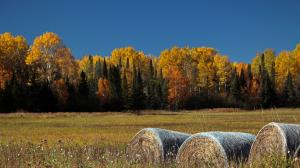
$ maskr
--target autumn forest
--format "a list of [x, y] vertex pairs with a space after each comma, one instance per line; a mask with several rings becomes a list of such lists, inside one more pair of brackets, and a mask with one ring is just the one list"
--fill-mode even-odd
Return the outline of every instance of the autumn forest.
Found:
[[74, 58], [71, 51], [56, 33], [48, 32], [36, 38], [30, 46], [23, 36], [15, 36], [10, 33], [4, 33], [0, 35], [0, 111], [4, 112], [25, 111], [31, 111], [35, 112], [46, 111], [129, 111], [138, 112], [143, 109], [167, 109], [171, 110], [208, 108], [219, 107], [235, 107], [249, 109], [277, 107], [300, 107], [300, 44], [291, 51], [281, 51], [277, 53], [271, 49], [267, 49], [256, 54], [251, 63], [231, 62], [228, 57], [223, 55], [214, 48], [204, 47], [195, 48], [187, 47], [174, 47], [170, 49], [166, 49], [158, 56], [147, 55], [131, 47], [113, 49], [110, 56], [87, 55], [78, 60]]

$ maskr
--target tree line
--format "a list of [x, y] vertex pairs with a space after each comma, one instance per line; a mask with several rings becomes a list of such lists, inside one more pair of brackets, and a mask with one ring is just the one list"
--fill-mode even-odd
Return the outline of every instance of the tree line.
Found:
[[87, 55], [77, 60], [73, 57], [71, 49], [66, 46], [57, 34], [50, 32], [45, 33], [35, 38], [33, 44], [29, 45], [23, 36], [14, 36], [9, 32], [0, 34], [0, 111], [4, 112], [21, 111], [31, 111], [35, 112], [52, 111], [132, 111], [138, 112], [143, 109], [168, 109], [172, 110], [223, 107], [237, 107], [250, 109], [276, 107], [298, 107], [300, 103], [300, 44], [293, 51], [282, 51], [277, 55], [273, 49], [267, 49], [253, 58], [251, 63], [231, 62], [228, 57], [220, 54], [216, 49], [208, 47], [175, 47], [162, 51], [160, 56], [147, 55], [130, 47], [114, 49], [110, 56]]

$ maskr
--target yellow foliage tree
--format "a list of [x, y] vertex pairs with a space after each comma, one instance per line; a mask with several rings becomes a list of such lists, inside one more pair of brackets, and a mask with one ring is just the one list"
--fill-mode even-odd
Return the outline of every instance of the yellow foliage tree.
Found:
[[26, 53], [28, 49], [28, 45], [26, 39], [22, 36], [15, 36], [15, 37], [10, 33], [7, 32], [3, 34], [0, 34], [0, 87], [3, 88], [6, 81], [10, 79], [12, 75], [13, 71], [17, 77], [20, 77], [20, 75], [24, 74], [25, 66], [25, 61], [24, 63]]
[[284, 84], [284, 82], [289, 72], [291, 73], [293, 79], [295, 79], [297, 72], [297, 66], [298, 66], [295, 58], [291, 52], [287, 51], [282, 51], [278, 56], [275, 61], [275, 67], [276, 83], [277, 89], [281, 92], [283, 88]]
[[296, 85], [294, 85], [299, 87], [300, 85], [300, 44], [297, 44], [295, 48], [292, 52], [294, 59], [295, 57], [296, 65], [296, 71], [297, 73], [295, 74], [295, 78], [293, 79]]
[[187, 74], [186, 72], [188, 69], [187, 65], [188, 66], [190, 66], [189, 62], [191, 61], [191, 55], [189, 54], [189, 50], [190, 49], [186, 48], [173, 47], [173, 48], [162, 51], [160, 56], [159, 63], [159, 64], [163, 71], [163, 75], [166, 76], [171, 72], [170, 70], [174, 67], [178, 68], [181, 72], [181, 73], [186, 75]]
[[[148, 68], [148, 63], [150, 59], [150, 58], [146, 56], [143, 52], [135, 50], [133, 47], [127, 47], [123, 48], [118, 48], [113, 50], [111, 54], [111, 58], [108, 60], [114, 65], [118, 65], [121, 67], [123, 67], [119, 70], [123, 73], [127, 73], [126, 74], [128, 80], [129, 86], [131, 86], [133, 81], [132, 82], [133, 76], [133, 66], [140, 67], [141, 67], [141, 72], [143, 79], [146, 79], [146, 75], [149, 69]], [[127, 63], [130, 66], [128, 67], [127, 68]], [[122, 77], [125, 74], [121, 74]], [[128, 59], [128, 63], [127, 61]]]
[[149, 59], [143, 52], [135, 50], [133, 47], [127, 47], [125, 48], [118, 48], [113, 50], [111, 54], [110, 62], [115, 65], [117, 65], [122, 64], [119, 66], [124, 67], [125, 67], [127, 63], [127, 58], [129, 61], [129, 69], [132, 69], [133, 65], [141, 67], [142, 73], [147, 71], [147, 69], [144, 69], [147, 67]]
[[55, 55], [55, 61], [54, 63], [58, 69], [57, 68], [57, 72], [60, 74], [60, 78], [66, 79], [67, 78], [73, 83], [75, 83], [78, 79], [78, 71], [79, 67], [72, 54], [70, 49], [68, 48], [58, 48]]
[[[77, 60], [79, 67], [79, 72], [84, 71], [85, 73], [88, 68], [89, 60], [89, 56], [86, 55], [84, 56], [79, 60]], [[99, 55], [94, 55], [96, 56], [92, 56], [92, 60], [94, 67], [96, 63], [98, 61], [102, 62], [104, 61], [104, 57]], [[107, 58], [106, 61], [108, 61], [108, 60]], [[108, 63], [110, 62], [106, 62]]]
[[[271, 75], [272, 77], [272, 67], [275, 61], [275, 54], [274, 50], [270, 49], [266, 49], [263, 54], [264, 54], [265, 69], [266, 69], [270, 77]], [[259, 67], [261, 63], [261, 60], [260, 55], [262, 54], [257, 54], [252, 60], [251, 66], [251, 70], [254, 75], [258, 75], [259, 73]]]
[[216, 77], [217, 73], [217, 69], [215, 65], [215, 59], [214, 59], [216, 52], [212, 52], [211, 50], [207, 50], [209, 51], [206, 53], [199, 52], [202, 54], [200, 56], [199, 54], [198, 69], [199, 73], [198, 74], [198, 79], [197, 83], [200, 88], [208, 89], [208, 91], [212, 91], [213, 92], [217, 83]]
[[35, 39], [32, 46], [31, 47], [30, 53], [28, 55], [26, 59], [26, 63], [29, 64], [34, 64], [43, 63], [47, 61], [52, 61], [56, 51], [58, 48], [62, 47], [62, 42], [58, 35], [52, 32], [48, 32], [36, 38]]
[[[74, 76], [74, 72], [78, 69], [73, 70], [68, 70], [69, 66], [77, 65], [72, 55], [70, 50], [65, 47], [62, 42], [58, 35], [52, 32], [48, 32], [36, 38], [35, 39], [30, 49], [30, 51], [26, 58], [26, 64], [30, 65], [30, 66], [37, 75], [38, 79], [43, 81], [47, 80], [51, 83], [58, 78], [65, 77], [61, 75], [70, 75], [70, 77]], [[70, 64], [64, 64], [68, 62]]]
[[[172, 71], [172, 67], [175, 67], [188, 79], [189, 83], [189, 89], [187, 89], [191, 92], [198, 90], [198, 87], [204, 87], [202, 80], [206, 77], [204, 76], [208, 74], [203, 74], [202, 71], [203, 69], [212, 68], [213, 64], [213, 56], [217, 54], [217, 51], [212, 48], [202, 47], [198, 48], [194, 48], [184, 47], [186, 48], [173, 47], [173, 48], [162, 51], [158, 64], [162, 68], [164, 76], [168, 76]], [[207, 60], [208, 65], [205, 65]]]
[[223, 56], [217, 55], [214, 58], [214, 62], [216, 69], [216, 75], [218, 79], [219, 84], [219, 91], [226, 91], [227, 86], [225, 85], [228, 83], [230, 76], [231, 69], [231, 65], [227, 56]]

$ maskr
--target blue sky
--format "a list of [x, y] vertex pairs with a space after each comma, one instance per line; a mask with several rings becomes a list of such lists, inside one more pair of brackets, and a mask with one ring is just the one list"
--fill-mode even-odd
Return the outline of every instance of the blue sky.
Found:
[[132, 46], [148, 54], [157, 55], [164, 49], [174, 46], [207, 46], [216, 48], [221, 54], [228, 55], [232, 61], [241, 61], [250, 62], [252, 57], [258, 52], [262, 52], [266, 48], [273, 48], [278, 52], [285, 49], [290, 50], [294, 48], [296, 44], [300, 42], [300, 0], [180, 0], [83, 0], [64, 0], [0, 0], [0, 33], [11, 32], [15, 35], [24, 35], [30, 44], [35, 37], [45, 32], [50, 31], [57, 33], [72, 51], [75, 57], [79, 58], [86, 54], [92, 54], [109, 55], [114, 48]]

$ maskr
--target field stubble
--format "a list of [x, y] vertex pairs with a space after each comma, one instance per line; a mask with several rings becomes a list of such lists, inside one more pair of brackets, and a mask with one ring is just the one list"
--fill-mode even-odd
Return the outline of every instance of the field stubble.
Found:
[[[143, 111], [141, 116], [130, 113], [117, 113], [113, 112], [99, 113], [40, 113], [42, 114], [27, 113], [0, 114], [0, 167], [138, 167], [141, 165], [126, 160], [126, 156], [125, 151], [126, 145], [131, 139], [140, 129], [148, 127], [157, 127], [189, 133], [196, 133], [208, 131], [236, 131], [257, 134], [261, 127], [270, 122], [300, 123], [300, 109], [277, 109], [250, 111], [246, 111], [238, 109], [205, 109], [207, 110], [173, 112], [161, 111]], [[174, 163], [167, 163], [159, 166], [174, 167]]]

